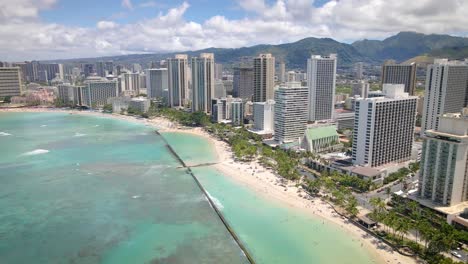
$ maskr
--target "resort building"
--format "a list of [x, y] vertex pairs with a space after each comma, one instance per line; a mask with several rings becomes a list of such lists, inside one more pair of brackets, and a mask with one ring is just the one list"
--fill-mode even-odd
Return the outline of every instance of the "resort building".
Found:
[[253, 98], [253, 102], [264, 102], [273, 99], [274, 95], [275, 75], [275, 58], [270, 54], [260, 54], [258, 57], [254, 58], [254, 65], [253, 69], [254, 71], [253, 82], [254, 94]]
[[449, 61], [446, 59], [437, 59], [434, 64], [428, 66], [426, 74], [426, 86], [424, 98], [424, 105], [421, 126], [421, 132], [423, 133], [427, 130], [439, 130], [439, 116], [440, 116], [446, 113], [456, 113], [466, 106], [466, 100], [468, 97], [468, 63], [459, 61]]
[[211, 113], [211, 101], [214, 97], [214, 53], [201, 53], [199, 58], [195, 57], [191, 58], [192, 82], [192, 112], [201, 111], [207, 113]]
[[141, 97], [136, 97], [138, 98], [132, 98], [129, 103], [128, 107], [133, 109], [141, 113], [147, 113], [150, 107], [150, 103], [151, 103], [149, 99]]
[[124, 90], [130, 91], [134, 91], [137, 95], [140, 91], [140, 77], [139, 73], [125, 73], [124, 76]]
[[19, 67], [0, 67], [0, 98], [2, 98], [8, 96], [17, 96], [21, 95], [22, 91], [22, 82], [21, 71]]
[[323, 120], [329, 120], [333, 118], [335, 101], [336, 70], [337, 64], [337, 58], [336, 54], [331, 54], [328, 56], [313, 55], [308, 59], [307, 66], [308, 94], [308, 120], [312, 122]]
[[230, 115], [231, 119], [232, 125], [236, 126], [240, 126], [243, 125], [244, 121], [244, 104], [241, 98], [234, 98], [231, 103]]
[[75, 91], [78, 94], [75, 94], [75, 100], [80, 101], [79, 105], [88, 107], [93, 108], [98, 108], [104, 106], [107, 102], [107, 98], [118, 97], [118, 83], [115, 81], [109, 81], [105, 79], [101, 78], [95, 78], [89, 79], [84, 82], [86, 86], [82, 87], [77, 87]]
[[430, 199], [433, 203], [448, 206], [452, 206], [468, 200], [468, 108], [464, 108], [462, 113], [454, 113], [445, 114], [439, 117], [439, 128], [435, 130], [431, 129], [426, 131], [423, 137], [424, 141], [419, 179], [419, 196], [424, 199]]
[[255, 102], [253, 105], [254, 130], [261, 131], [265, 133], [273, 133], [274, 129], [274, 115], [275, 101], [273, 100], [268, 100], [265, 102]]
[[386, 61], [382, 67], [382, 84], [403, 84], [405, 88], [405, 92], [411, 96], [415, 94], [416, 78], [416, 73], [417, 67], [416, 63], [406, 64], [397, 64], [393, 61]]
[[416, 116], [417, 97], [411, 96], [404, 92], [404, 85], [395, 85], [385, 84], [384, 89], [386, 92], [385, 97], [368, 98], [366, 99], [360, 98], [356, 99], [355, 106], [355, 115], [352, 154], [353, 163], [357, 165], [375, 167], [383, 165], [392, 162], [403, 162], [410, 159], [412, 152], [413, 135]]
[[313, 153], [330, 152], [341, 150], [343, 146], [339, 141], [339, 137], [335, 125], [325, 124], [327, 125], [315, 125], [307, 128], [302, 139], [301, 144], [301, 148]]
[[168, 71], [169, 107], [182, 107], [186, 104], [189, 97], [189, 79], [188, 60], [188, 56], [184, 54], [178, 54], [173, 58], [167, 58]]
[[238, 67], [234, 69], [233, 84], [233, 96], [236, 97], [241, 98], [246, 101], [251, 100], [254, 94], [254, 69], [251, 67]]
[[121, 96], [121, 97], [110, 98], [107, 100], [107, 104], [111, 104], [112, 106], [112, 112], [115, 113], [120, 113], [123, 111], [128, 109], [129, 105], [130, 102], [132, 98], [130, 97]]
[[282, 144], [295, 141], [298, 142], [303, 135], [307, 125], [307, 105], [308, 91], [307, 87], [303, 87], [297, 82], [292, 83], [287, 83], [279, 87], [275, 92], [274, 130], [275, 135], [274, 140]]
[[147, 69], [146, 72], [146, 82], [147, 94], [148, 98], [153, 99], [160, 98], [164, 97], [165, 93], [166, 92], [163, 92], [168, 90], [168, 70], [165, 68], [160, 68], [156, 69]]

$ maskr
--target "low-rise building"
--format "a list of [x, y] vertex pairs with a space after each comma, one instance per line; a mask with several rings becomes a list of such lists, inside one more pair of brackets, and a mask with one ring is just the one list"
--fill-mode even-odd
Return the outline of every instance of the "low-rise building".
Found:
[[326, 124], [324, 125], [315, 125], [307, 128], [304, 134], [303, 138], [301, 142], [301, 148], [313, 153], [330, 152], [337, 151], [343, 148], [343, 145], [339, 141], [339, 137], [335, 125]]
[[141, 113], [145, 113], [149, 110], [151, 103], [149, 99], [141, 97], [136, 97], [138, 98], [132, 98], [129, 103], [128, 107]]

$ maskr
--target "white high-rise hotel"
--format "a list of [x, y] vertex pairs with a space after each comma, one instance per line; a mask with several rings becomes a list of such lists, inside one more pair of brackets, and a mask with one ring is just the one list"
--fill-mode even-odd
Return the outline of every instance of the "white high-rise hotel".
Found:
[[254, 127], [255, 130], [264, 131], [262, 132], [268, 133], [272, 133], [274, 130], [274, 113], [275, 101], [273, 100], [268, 100], [265, 102], [255, 102], [253, 105]]
[[308, 98], [309, 107], [308, 112], [308, 120], [311, 121], [329, 120], [333, 118], [334, 108], [335, 94], [336, 76], [337, 58], [336, 54], [331, 54], [328, 56], [312, 55], [310, 59], [308, 59], [307, 66], [307, 76], [309, 93]]
[[416, 114], [417, 97], [411, 96], [404, 92], [404, 85], [400, 85], [384, 84], [385, 97], [365, 98], [358, 98], [355, 103], [355, 119], [354, 123], [353, 154], [353, 163], [357, 165], [375, 167], [392, 162], [400, 162], [408, 160], [411, 155], [413, 136]]
[[468, 108], [464, 108], [462, 113], [450, 114], [445, 114], [439, 117], [439, 129], [435, 130], [429, 130], [425, 131], [420, 173], [419, 178], [420, 182], [419, 187], [419, 195], [423, 198], [429, 199], [438, 204], [451, 206], [468, 200], [468, 172], [467, 168], [468, 158]]
[[423, 133], [427, 130], [437, 130], [439, 127], [439, 116], [446, 113], [452, 113], [459, 112], [462, 108], [466, 106], [468, 95], [468, 62], [453, 61], [449, 61], [446, 59], [440, 59], [435, 61], [433, 65], [429, 65], [427, 69], [426, 80], [426, 87], [424, 101], [423, 114], [421, 128], [421, 132]]
[[307, 87], [301, 87], [301, 84], [297, 82], [292, 82], [279, 87], [275, 92], [274, 128], [274, 132], [275, 134], [274, 139], [280, 143], [284, 143], [288, 142], [297, 141], [302, 137], [306, 129], [307, 123], [307, 117], [305, 114], [307, 111], [307, 97], [308, 91]]

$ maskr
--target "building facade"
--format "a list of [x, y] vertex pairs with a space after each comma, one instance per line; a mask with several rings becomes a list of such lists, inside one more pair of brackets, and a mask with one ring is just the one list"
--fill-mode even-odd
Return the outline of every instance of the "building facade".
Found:
[[211, 100], [214, 99], [214, 54], [210, 53], [202, 53], [199, 58], [195, 57], [191, 59], [192, 79], [192, 112], [201, 111], [207, 113], [211, 113]]
[[274, 117], [275, 101], [273, 100], [268, 100], [265, 102], [255, 102], [253, 105], [253, 109], [254, 127], [253, 127], [255, 130], [262, 131], [266, 133], [272, 133], [274, 130]]
[[254, 68], [253, 85], [254, 91], [253, 102], [264, 102], [268, 100], [274, 99], [275, 71], [275, 58], [270, 54], [260, 54], [258, 57], [254, 58]]
[[233, 100], [231, 103], [230, 115], [231, 119], [232, 125], [236, 126], [240, 126], [243, 125], [244, 121], [244, 104], [241, 98], [233, 98]]
[[125, 73], [124, 75], [124, 79], [125, 89], [123, 90], [129, 91], [133, 91], [137, 94], [139, 93], [140, 89], [140, 74], [138, 73]]
[[319, 125], [307, 128], [302, 139], [301, 144], [301, 148], [309, 152], [316, 153], [329, 152], [341, 150], [344, 145], [340, 144], [336, 126], [334, 125]]
[[361, 98], [356, 99], [355, 106], [355, 116], [352, 155], [354, 164], [363, 166], [376, 167], [393, 162], [401, 162], [409, 160], [411, 156], [416, 113], [417, 97], [411, 96], [404, 92], [404, 85], [390, 85], [391, 87], [386, 88], [387, 94], [383, 97], [365, 99]]
[[288, 83], [285, 85], [279, 87], [275, 92], [274, 128], [274, 140], [280, 143], [286, 143], [300, 140], [303, 135], [307, 125], [307, 109], [308, 87], [302, 87], [298, 82], [294, 83]]
[[146, 72], [146, 82], [147, 94], [148, 98], [153, 99], [160, 98], [164, 97], [165, 93], [163, 92], [168, 90], [168, 70], [165, 68], [160, 68], [156, 69], [147, 69]]
[[233, 84], [233, 96], [236, 97], [241, 98], [246, 101], [248, 100], [252, 100], [254, 93], [254, 69], [250, 67], [238, 67], [234, 69]]
[[308, 103], [309, 107], [308, 112], [308, 120], [312, 122], [323, 120], [329, 120], [333, 118], [334, 111], [336, 78], [337, 57], [335, 53], [328, 56], [313, 55], [308, 59], [307, 66], [307, 76], [309, 93], [308, 96]]
[[426, 74], [426, 86], [424, 100], [423, 113], [421, 127], [421, 132], [423, 133], [427, 130], [437, 130], [439, 127], [439, 116], [446, 113], [454, 113], [459, 111], [466, 106], [466, 100], [468, 96], [468, 64], [465, 62], [449, 61], [446, 59], [435, 60], [434, 64], [428, 66]]
[[416, 78], [416, 73], [417, 67], [416, 63], [406, 64], [395, 64], [393, 60], [385, 63], [382, 67], [382, 84], [405, 84], [405, 91], [411, 96], [415, 94]]
[[168, 66], [168, 73], [169, 105], [172, 107], [184, 107], [187, 102], [189, 90], [189, 85], [188, 56], [184, 54], [177, 54], [174, 58], [170, 58], [167, 60]]
[[99, 108], [104, 106], [109, 98], [116, 97], [118, 96], [118, 85], [117, 81], [109, 81], [104, 79], [102, 80], [95, 80], [86, 82], [86, 86], [77, 88], [78, 93], [80, 93], [77, 98], [81, 98], [81, 106], [84, 106], [92, 108]]
[[426, 199], [430, 199], [434, 203], [448, 206], [452, 206], [468, 200], [468, 119], [468, 108], [464, 108], [462, 113], [442, 115], [439, 120], [440, 124], [439, 129], [426, 131], [424, 140], [419, 178], [419, 197]]
[[0, 70], [0, 99], [1, 97], [12, 96], [18, 96], [22, 94], [22, 82], [21, 71], [19, 67], [1, 67]]
[[353, 83], [352, 88], [352, 92], [351, 96], [359, 95], [361, 98], [367, 98], [369, 92], [370, 86], [368, 82], [363, 80], [361, 80], [356, 83]]

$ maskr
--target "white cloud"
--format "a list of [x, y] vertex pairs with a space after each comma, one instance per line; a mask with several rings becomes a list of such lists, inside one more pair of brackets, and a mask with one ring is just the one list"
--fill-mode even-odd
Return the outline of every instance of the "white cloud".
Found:
[[154, 1], [148, 1], [146, 2], [140, 3], [138, 6], [143, 8], [148, 7], [156, 7], [157, 5], [158, 4]]
[[[222, 15], [210, 17], [200, 22], [188, 21], [184, 18], [190, 7], [186, 2], [150, 19], [143, 19], [135, 23], [122, 25], [115, 23], [112, 19], [100, 21], [92, 28], [74, 27], [40, 22], [40, 11], [54, 6], [55, 0], [15, 0], [14, 4], [9, 0], [0, 0], [0, 58], [8, 60], [83, 57], [148, 52], [161, 52], [193, 50], [211, 47], [238, 47], [266, 43], [276, 44], [294, 41], [307, 37], [329, 37], [339, 40], [355, 40], [365, 38], [382, 38], [403, 31], [416, 31], [424, 33], [455, 33], [461, 35], [468, 35], [468, 1], [452, 0], [420, 0], [416, 1], [396, 0], [333, 0], [320, 7], [313, 7], [313, 0], [281, 0], [268, 4], [262, 0], [238, 0], [239, 7], [246, 11], [246, 16], [241, 19], [229, 19]], [[124, 0], [121, 5], [128, 9], [134, 8], [130, 0]]]
[[123, 7], [127, 9], [131, 10], [133, 9], [133, 5], [131, 1], [132, 0], [122, 0], [121, 4], [122, 6]]
[[97, 26], [97, 28], [101, 30], [112, 29], [116, 28], [118, 26], [115, 22], [111, 21], [99, 21], [96, 26]]

